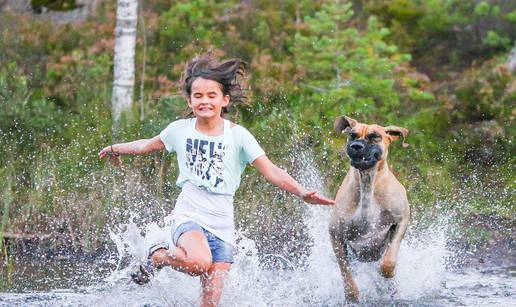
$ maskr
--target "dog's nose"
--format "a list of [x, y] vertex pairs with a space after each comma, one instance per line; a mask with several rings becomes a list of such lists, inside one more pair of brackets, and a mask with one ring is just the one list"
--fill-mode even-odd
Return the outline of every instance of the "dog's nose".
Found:
[[358, 151], [360, 151], [364, 149], [365, 145], [361, 143], [357, 142], [352, 144], [351, 143], [350, 147], [355, 150]]

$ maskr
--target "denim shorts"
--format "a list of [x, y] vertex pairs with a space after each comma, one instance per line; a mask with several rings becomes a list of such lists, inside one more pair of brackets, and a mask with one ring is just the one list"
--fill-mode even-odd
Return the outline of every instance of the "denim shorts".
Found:
[[233, 263], [234, 261], [233, 254], [234, 250], [233, 246], [227, 243], [216, 236], [201, 226], [197, 223], [192, 221], [188, 221], [179, 225], [175, 230], [172, 235], [172, 240], [175, 246], [180, 236], [186, 232], [193, 230], [197, 230], [201, 232], [205, 235], [211, 251], [212, 257], [212, 262], [216, 262]]

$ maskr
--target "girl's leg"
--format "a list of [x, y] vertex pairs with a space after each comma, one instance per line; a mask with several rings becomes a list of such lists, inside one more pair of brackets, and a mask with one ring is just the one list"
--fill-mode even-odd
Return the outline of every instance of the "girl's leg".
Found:
[[221, 297], [224, 284], [226, 278], [229, 272], [231, 267], [231, 263], [216, 262], [211, 265], [206, 274], [201, 275], [202, 293], [202, 298], [201, 307], [207, 307], [218, 306]]
[[202, 231], [192, 230], [184, 233], [180, 236], [177, 242], [177, 246], [168, 250], [166, 249], [160, 249], [153, 253], [151, 259], [155, 267], [170, 266], [176, 270], [197, 276], [208, 272], [212, 264], [212, 255], [206, 238]]

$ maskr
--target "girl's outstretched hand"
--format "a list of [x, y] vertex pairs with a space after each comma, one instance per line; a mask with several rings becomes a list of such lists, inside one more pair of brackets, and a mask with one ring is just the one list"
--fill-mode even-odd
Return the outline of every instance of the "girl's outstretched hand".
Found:
[[318, 194], [315, 190], [310, 192], [305, 193], [302, 195], [302, 199], [306, 202], [311, 204], [328, 205], [334, 205], [335, 201]]
[[98, 154], [99, 158], [102, 159], [106, 156], [110, 157], [109, 158], [109, 161], [115, 165], [117, 167], [122, 167], [123, 165], [119, 155], [112, 152], [112, 148], [113, 147], [109, 146], [101, 150]]

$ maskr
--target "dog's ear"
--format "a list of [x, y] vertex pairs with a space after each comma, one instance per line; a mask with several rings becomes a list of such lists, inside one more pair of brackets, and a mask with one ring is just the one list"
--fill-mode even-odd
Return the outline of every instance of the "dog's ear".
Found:
[[384, 128], [386, 133], [390, 136], [391, 140], [396, 140], [400, 138], [402, 138], [402, 147], [406, 149], [409, 145], [409, 144], [405, 142], [405, 137], [406, 138], [409, 132], [408, 129], [400, 127], [394, 126], [388, 126]]
[[355, 120], [345, 116], [341, 116], [336, 119], [334, 123], [334, 130], [338, 133], [336, 134], [340, 134], [344, 131], [348, 131], [355, 126], [358, 122]]

